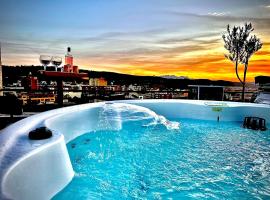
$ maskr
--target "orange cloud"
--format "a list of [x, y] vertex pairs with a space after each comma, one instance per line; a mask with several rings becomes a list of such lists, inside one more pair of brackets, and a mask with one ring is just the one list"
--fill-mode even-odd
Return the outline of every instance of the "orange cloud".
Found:
[[[187, 52], [181, 53], [181, 47], [175, 51], [165, 52], [159, 51], [154, 53], [150, 52], [143, 56], [139, 55], [120, 57], [122, 56], [110, 57], [103, 59], [91, 60], [93, 64], [92, 70], [107, 71], [112, 71], [137, 75], [166, 75], [171, 74], [181, 76], [186, 76], [190, 78], [206, 78], [214, 80], [218, 80], [220, 79], [234, 81], [238, 81], [235, 74], [234, 64], [226, 59], [223, 55], [223, 53], [220, 49], [208, 50], [204, 49], [198, 52]], [[264, 45], [264, 47], [251, 58], [249, 65], [247, 76], [247, 81], [253, 82], [255, 76], [262, 75], [270, 76], [270, 56], [269, 45]], [[243, 66], [239, 66], [239, 73], [242, 78]]]

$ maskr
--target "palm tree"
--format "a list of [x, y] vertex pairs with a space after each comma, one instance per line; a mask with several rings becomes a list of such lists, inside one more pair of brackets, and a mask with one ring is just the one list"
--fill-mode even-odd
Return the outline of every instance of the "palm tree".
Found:
[[[235, 26], [231, 29], [229, 25], [227, 27], [227, 33], [222, 35], [224, 42], [224, 46], [228, 51], [230, 53], [224, 56], [236, 64], [235, 65], [235, 72], [238, 79], [242, 85], [243, 86], [242, 95], [242, 101], [244, 101], [244, 95], [246, 78], [246, 74], [248, 65], [248, 61], [253, 54], [261, 48], [261, 44], [259, 39], [256, 38], [256, 36], [249, 37], [250, 34], [254, 29], [251, 23], [246, 23], [243, 27], [239, 26]], [[245, 64], [244, 77], [242, 81], [240, 77], [238, 70], [239, 63]]]

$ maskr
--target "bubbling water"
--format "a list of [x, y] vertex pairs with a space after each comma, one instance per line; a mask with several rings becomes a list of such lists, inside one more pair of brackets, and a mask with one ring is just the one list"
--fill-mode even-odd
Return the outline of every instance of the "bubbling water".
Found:
[[123, 123], [131, 121], [140, 121], [142, 122], [142, 126], [150, 127], [151, 126], [155, 126], [160, 124], [165, 126], [168, 130], [179, 130], [180, 126], [179, 122], [170, 121], [163, 116], [159, 115], [153, 111], [147, 108], [140, 106], [128, 104], [120, 103], [105, 103], [102, 107], [99, 113], [98, 120], [98, 129], [101, 130], [111, 130], [118, 131], [122, 129]]

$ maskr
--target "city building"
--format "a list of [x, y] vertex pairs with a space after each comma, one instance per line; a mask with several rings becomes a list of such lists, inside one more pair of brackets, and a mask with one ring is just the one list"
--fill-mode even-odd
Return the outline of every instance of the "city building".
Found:
[[23, 77], [22, 83], [21, 83], [25, 90], [29, 91], [34, 90], [38, 90], [39, 88], [39, 82], [37, 77], [33, 76], [32, 77], [31, 71], [28, 76], [24, 78]]
[[134, 84], [135, 85], [130, 84], [128, 87], [128, 91], [141, 91], [142, 90], [142, 86]]
[[89, 86], [98, 87], [106, 87], [107, 85], [107, 80], [102, 77], [100, 78], [90, 78], [89, 81]]
[[114, 92], [118, 92], [122, 91], [122, 89], [121, 85], [109, 85], [105, 87], [109, 90], [110, 90]]

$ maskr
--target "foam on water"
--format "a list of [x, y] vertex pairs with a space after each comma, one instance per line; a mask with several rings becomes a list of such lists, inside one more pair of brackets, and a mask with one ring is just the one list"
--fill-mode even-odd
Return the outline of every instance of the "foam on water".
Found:
[[177, 130], [180, 128], [180, 124], [181, 123], [177, 122], [170, 121], [163, 116], [159, 115], [153, 111], [147, 108], [140, 106], [128, 104], [118, 103], [105, 103], [102, 107], [98, 117], [98, 130], [111, 130], [118, 131], [122, 129], [123, 123], [131, 121], [142, 121], [142, 126], [154, 126], [160, 124], [164, 125], [168, 130]]

